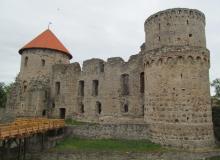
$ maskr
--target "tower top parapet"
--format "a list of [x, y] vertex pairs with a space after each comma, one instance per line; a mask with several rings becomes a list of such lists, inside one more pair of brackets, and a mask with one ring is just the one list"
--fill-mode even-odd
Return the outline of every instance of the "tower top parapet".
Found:
[[160, 48], [166, 46], [193, 46], [206, 48], [205, 27], [205, 15], [201, 12], [199, 10], [193, 9], [179, 8], [175, 8], [173, 9], [168, 9], [163, 11], [157, 12], [158, 13], [152, 15], [146, 20], [144, 25], [145, 29], [145, 51], [147, 51]]
[[159, 20], [165, 15], [167, 17], [164, 19], [169, 18], [177, 18], [179, 16], [183, 17], [184, 16], [189, 17], [187, 18], [192, 18], [201, 19], [204, 23], [205, 25], [205, 17], [204, 13], [196, 9], [180, 8], [170, 8], [172, 9], [168, 9], [161, 11], [160, 11], [152, 15], [146, 19], [145, 24], [147, 23], [151, 23], [152, 21]]

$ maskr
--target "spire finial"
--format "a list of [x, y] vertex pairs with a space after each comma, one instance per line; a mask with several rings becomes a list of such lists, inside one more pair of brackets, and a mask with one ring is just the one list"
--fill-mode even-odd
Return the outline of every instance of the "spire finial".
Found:
[[49, 22], [48, 27], [49, 30], [50, 28], [50, 24], [51, 26], [52, 22]]

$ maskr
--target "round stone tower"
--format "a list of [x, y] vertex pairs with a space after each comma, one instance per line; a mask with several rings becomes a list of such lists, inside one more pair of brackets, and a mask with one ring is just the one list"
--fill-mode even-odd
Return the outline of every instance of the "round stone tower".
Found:
[[48, 112], [50, 104], [50, 98], [49, 100], [51, 84], [50, 80], [52, 73], [52, 66], [56, 64], [69, 64], [69, 61], [72, 57], [68, 50], [64, 46], [52, 32], [48, 29], [42, 33], [18, 51], [21, 55], [21, 63], [20, 72], [16, 80], [15, 86], [12, 92], [13, 94], [8, 101], [9, 114], [13, 111], [15, 112], [17, 116], [46, 116]]
[[176, 8], [159, 12], [149, 17], [145, 23], [145, 31], [146, 35], [144, 63], [145, 73], [145, 104], [146, 108], [145, 115], [145, 119], [150, 127], [150, 133], [152, 141], [165, 145], [169, 145], [186, 148], [204, 148], [214, 146], [214, 140], [211, 108], [210, 101], [209, 74], [209, 51], [206, 47], [205, 30], [205, 17], [203, 13], [197, 10], [181, 8]]
[[69, 52], [53, 33], [48, 29], [42, 33], [18, 51], [21, 55], [21, 65], [20, 69], [19, 78], [26, 81], [30, 81], [32, 79], [37, 79], [42, 76], [45, 77], [49, 77], [53, 65], [56, 64], [69, 64], [69, 61], [72, 57], [70, 53]]

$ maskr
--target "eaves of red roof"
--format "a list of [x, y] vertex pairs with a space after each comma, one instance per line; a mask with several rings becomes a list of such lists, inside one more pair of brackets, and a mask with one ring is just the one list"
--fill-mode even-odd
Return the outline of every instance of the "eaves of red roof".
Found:
[[67, 55], [71, 60], [72, 56], [68, 50], [65, 47], [53, 33], [48, 29], [47, 29], [31, 41], [28, 43], [18, 51], [21, 55], [23, 51], [27, 49], [48, 49], [55, 50]]

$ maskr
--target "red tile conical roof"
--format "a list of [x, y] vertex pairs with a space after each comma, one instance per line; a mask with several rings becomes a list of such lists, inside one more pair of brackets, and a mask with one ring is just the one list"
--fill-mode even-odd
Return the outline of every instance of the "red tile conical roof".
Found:
[[23, 47], [19, 50], [19, 52], [21, 55], [23, 51], [27, 49], [35, 49], [33, 48], [40, 49], [49, 49], [59, 51], [68, 56], [71, 60], [72, 56], [62, 43], [59, 40], [49, 29], [47, 29]]

